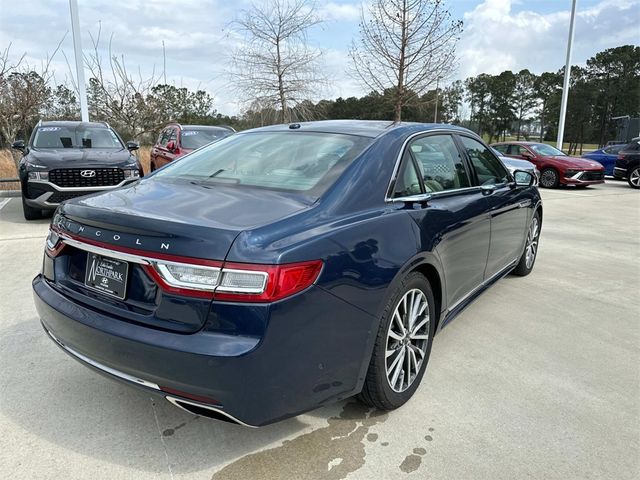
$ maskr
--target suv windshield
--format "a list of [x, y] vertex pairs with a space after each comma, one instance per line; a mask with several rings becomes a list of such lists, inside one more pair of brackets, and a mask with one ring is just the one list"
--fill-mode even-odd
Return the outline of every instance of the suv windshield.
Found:
[[319, 196], [329, 187], [342, 172], [370, 143], [371, 139], [357, 136], [338, 134], [303, 132], [256, 132], [233, 135], [210, 145], [158, 171], [155, 177], [180, 178], [203, 183], [221, 183], [302, 192], [312, 196]]
[[79, 125], [77, 126], [44, 126], [40, 127], [36, 130], [33, 143], [33, 147], [37, 149], [56, 148], [88, 148], [111, 149], [122, 149], [123, 145], [113, 130], [106, 127], [87, 127]]
[[234, 132], [224, 129], [184, 129], [181, 133], [181, 139], [182, 147], [188, 149], [197, 149], [207, 144], [230, 135]]
[[535, 144], [530, 146], [535, 152], [543, 156], [566, 156], [566, 154], [560, 150], [556, 148], [549, 145], [543, 144]]

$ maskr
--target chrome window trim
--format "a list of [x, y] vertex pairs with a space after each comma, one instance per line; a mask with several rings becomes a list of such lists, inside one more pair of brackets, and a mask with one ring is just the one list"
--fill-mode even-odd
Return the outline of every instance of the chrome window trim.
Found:
[[55, 342], [64, 350], [74, 357], [102, 371], [124, 380], [140, 385], [160, 391], [161, 391], [160, 387], [155, 383], [133, 376], [113, 368], [109, 367], [86, 356], [66, 345], [45, 327], [45, 331], [51, 338]]
[[392, 174], [388, 184], [384, 199], [386, 203], [393, 203], [393, 192], [391, 191], [391, 187], [394, 183], [398, 175], [403, 155], [407, 146], [410, 141], [419, 136], [426, 136], [432, 133], [436, 134], [439, 133], [453, 134], [452, 130], [439, 128], [437, 129], [426, 130], [414, 133], [407, 137], [403, 143], [397, 156]]

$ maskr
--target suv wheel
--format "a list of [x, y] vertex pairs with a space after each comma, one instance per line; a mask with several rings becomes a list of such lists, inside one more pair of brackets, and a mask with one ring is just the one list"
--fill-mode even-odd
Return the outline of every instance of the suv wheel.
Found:
[[22, 203], [24, 218], [27, 220], [34, 220], [43, 218], [42, 211], [41, 209], [34, 208], [26, 204], [25, 198], [22, 196]]
[[558, 187], [559, 183], [559, 175], [557, 171], [553, 168], [546, 168], [541, 171], [540, 184], [541, 186], [547, 188], [554, 188]]
[[636, 189], [640, 189], [640, 165], [634, 168], [629, 172], [628, 177], [628, 183], [631, 187]]
[[407, 276], [388, 301], [382, 316], [371, 360], [363, 388], [358, 398], [365, 404], [384, 410], [391, 410], [399, 407], [411, 398], [417, 389], [423, 376], [430, 354], [435, 327], [436, 314], [433, 294], [428, 280], [418, 272], [413, 272]]

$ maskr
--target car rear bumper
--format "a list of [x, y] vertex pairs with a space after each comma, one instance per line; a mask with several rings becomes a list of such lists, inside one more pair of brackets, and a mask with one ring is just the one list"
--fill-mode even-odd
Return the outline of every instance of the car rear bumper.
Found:
[[623, 179], [627, 177], [627, 169], [618, 167], [615, 167], [613, 173], [614, 178], [621, 179]]
[[[279, 304], [273, 304], [267, 332], [263, 338], [230, 335], [202, 330], [193, 334], [171, 333], [123, 321], [71, 301], [40, 275], [33, 280], [34, 300], [44, 329], [59, 346], [74, 358], [106, 375], [163, 396], [176, 405], [198, 414], [198, 408], [209, 409], [244, 425], [259, 426], [302, 413], [327, 403], [354, 395], [361, 389], [370, 352], [373, 317], [317, 287]], [[332, 314], [321, 315], [325, 309]]]

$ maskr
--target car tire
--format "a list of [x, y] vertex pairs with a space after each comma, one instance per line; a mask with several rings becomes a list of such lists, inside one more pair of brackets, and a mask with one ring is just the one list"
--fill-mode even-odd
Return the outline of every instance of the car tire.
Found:
[[24, 197], [22, 197], [22, 201], [23, 213], [25, 220], [35, 220], [44, 218], [41, 209], [34, 208], [26, 204]]
[[560, 177], [558, 172], [553, 168], [546, 168], [541, 171], [540, 182], [540, 186], [547, 188], [558, 188], [560, 181]]
[[635, 189], [640, 189], [640, 166], [636, 166], [636, 167], [630, 170], [628, 174], [628, 179], [627, 179], [629, 186]]
[[[425, 371], [429, 358], [435, 331], [436, 314], [434, 298], [431, 287], [427, 279], [418, 272], [412, 272], [399, 285], [389, 299], [382, 314], [371, 359], [362, 391], [358, 396], [359, 400], [367, 405], [383, 410], [391, 410], [399, 407], [409, 400], [418, 388]], [[411, 315], [409, 304], [417, 305], [418, 315]], [[388, 350], [394, 352], [387, 357]], [[409, 330], [410, 324], [413, 329], [413, 334]], [[422, 311], [424, 301], [426, 305]]]
[[536, 211], [531, 221], [527, 232], [527, 236], [523, 253], [517, 265], [512, 273], [518, 276], [526, 276], [532, 271], [536, 261], [539, 243], [539, 239], [541, 228], [540, 213]]

